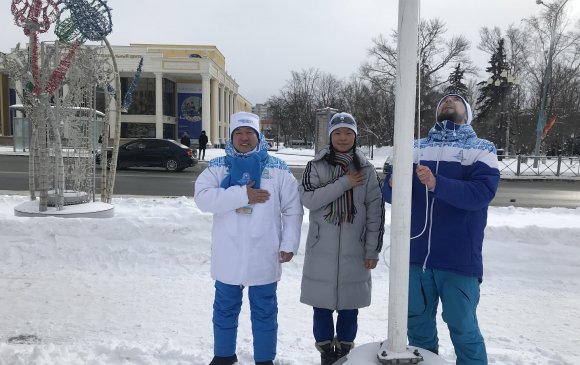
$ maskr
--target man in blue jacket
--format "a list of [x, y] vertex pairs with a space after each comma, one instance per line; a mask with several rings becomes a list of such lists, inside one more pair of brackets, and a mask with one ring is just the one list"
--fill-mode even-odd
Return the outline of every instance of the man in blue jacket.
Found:
[[[442, 318], [447, 323], [455, 350], [458, 365], [476, 365], [488, 363], [484, 340], [479, 328], [476, 313], [483, 273], [482, 248], [489, 204], [495, 196], [500, 177], [495, 145], [487, 140], [479, 139], [471, 126], [472, 114], [471, 107], [463, 97], [457, 94], [449, 94], [442, 98], [436, 109], [436, 122], [426, 138], [414, 142], [414, 169], [416, 173], [413, 178], [409, 287], [408, 334], [409, 345], [427, 349], [438, 354], [438, 339], [436, 323], [436, 316], [439, 299], [442, 303]], [[388, 184], [384, 184], [384, 198], [390, 204], [392, 200], [392, 175], [388, 175]]]

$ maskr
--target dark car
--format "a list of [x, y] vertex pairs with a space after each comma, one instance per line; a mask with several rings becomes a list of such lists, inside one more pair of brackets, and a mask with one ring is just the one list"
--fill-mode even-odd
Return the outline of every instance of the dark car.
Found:
[[386, 174], [391, 173], [392, 171], [392, 156], [388, 155], [386, 159], [383, 166], [383, 173]]
[[[198, 161], [195, 157], [192, 149], [173, 140], [148, 138], [137, 139], [120, 146], [117, 161], [117, 169], [132, 167], [162, 167], [169, 171], [181, 171], [188, 167], [194, 166]], [[107, 166], [110, 167], [112, 153], [112, 149], [107, 150]], [[96, 163], [100, 163], [101, 158], [98, 155]]]

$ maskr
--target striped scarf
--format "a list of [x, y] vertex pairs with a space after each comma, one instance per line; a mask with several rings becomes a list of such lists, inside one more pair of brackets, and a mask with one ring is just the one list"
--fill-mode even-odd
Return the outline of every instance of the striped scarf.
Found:
[[[345, 222], [353, 223], [356, 212], [356, 208], [354, 202], [353, 189], [350, 189], [336, 200], [328, 204], [329, 212], [324, 217], [327, 222], [336, 225], [340, 225]], [[332, 171], [332, 181], [336, 180], [347, 173], [349, 164], [353, 161], [353, 155], [350, 153], [342, 153], [336, 152], [334, 161], [335, 165]]]

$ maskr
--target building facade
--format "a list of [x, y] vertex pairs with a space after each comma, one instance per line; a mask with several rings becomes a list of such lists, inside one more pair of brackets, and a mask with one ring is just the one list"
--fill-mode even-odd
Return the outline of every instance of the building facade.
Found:
[[252, 112], [260, 117], [260, 119], [266, 119], [270, 117], [269, 113], [268, 104], [263, 104], [257, 103], [256, 105], [252, 107]]
[[[208, 136], [210, 143], [215, 146], [223, 145], [229, 138], [230, 115], [238, 111], [252, 111], [252, 104], [238, 93], [239, 86], [231, 75], [227, 74], [225, 58], [216, 46], [195, 45], [131, 44], [127, 46], [113, 46], [121, 80], [121, 93], [124, 98], [140, 61], [143, 57], [142, 73], [133, 96], [133, 102], [129, 108], [121, 114], [121, 138], [155, 137], [179, 140], [186, 130], [194, 142], [203, 129]], [[0, 134], [8, 137], [12, 134], [8, 106], [21, 103], [14, 88], [21, 88], [21, 84], [12, 85], [8, 77], [0, 70]], [[114, 102], [109, 108], [111, 128], [114, 128], [116, 112]], [[104, 109], [104, 93], [97, 93], [97, 109]], [[109, 134], [113, 135], [114, 129]]]

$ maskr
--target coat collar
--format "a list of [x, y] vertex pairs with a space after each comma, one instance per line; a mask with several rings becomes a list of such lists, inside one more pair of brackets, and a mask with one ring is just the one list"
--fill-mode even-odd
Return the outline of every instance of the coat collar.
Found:
[[471, 126], [466, 124], [457, 124], [447, 120], [442, 122], [436, 122], [429, 132], [428, 137], [433, 140], [438, 141], [455, 141], [466, 140], [470, 138], [477, 137], [475, 132]]
[[[318, 161], [323, 159], [325, 155], [329, 153], [329, 147], [325, 147], [322, 149], [317, 153], [312, 161]], [[367, 159], [363, 152], [358, 148], [356, 150], [357, 157], [358, 156], [362, 166], [370, 165], [370, 164]]]

